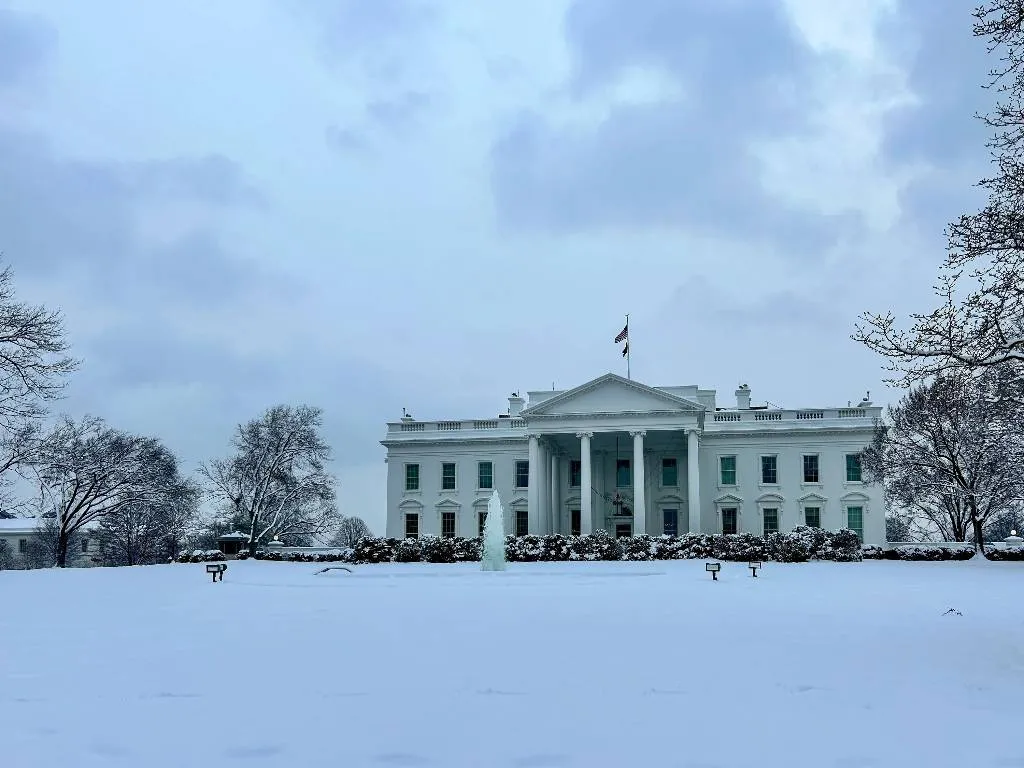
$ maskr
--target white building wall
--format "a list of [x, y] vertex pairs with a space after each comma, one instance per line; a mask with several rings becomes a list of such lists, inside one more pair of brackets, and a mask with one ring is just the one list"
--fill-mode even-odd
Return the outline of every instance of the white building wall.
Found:
[[[414, 511], [420, 515], [419, 535], [441, 535], [441, 511], [447, 508], [456, 512], [456, 535], [470, 537], [478, 536], [478, 511], [484, 510], [493, 490], [497, 490], [506, 508], [505, 530], [513, 532], [514, 518], [511, 510], [525, 505], [527, 488], [515, 488], [515, 461], [528, 461], [528, 444], [525, 437], [514, 444], [477, 443], [445, 445], [412, 445], [390, 450], [388, 455], [387, 490], [388, 506], [386, 536], [400, 538], [405, 536], [405, 513]], [[457, 471], [456, 491], [441, 491], [442, 464], [446, 462], [455, 462]], [[492, 461], [494, 489], [478, 489], [478, 465], [479, 461]], [[405, 491], [406, 468], [407, 464], [418, 464], [420, 468], [420, 490]]]

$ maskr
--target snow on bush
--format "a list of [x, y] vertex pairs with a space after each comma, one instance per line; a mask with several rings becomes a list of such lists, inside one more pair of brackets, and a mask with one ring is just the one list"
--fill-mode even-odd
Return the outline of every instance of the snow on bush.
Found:
[[183, 552], [177, 557], [177, 562], [182, 563], [194, 563], [223, 561], [227, 559], [225, 554], [218, 550], [201, 550], [197, 549], [190, 552]]
[[[963, 561], [971, 559], [976, 552], [973, 544], [951, 542], [941, 546], [917, 546], [909, 545], [885, 548], [875, 546], [865, 547], [863, 554], [864, 559], [914, 561], [912, 562]], [[994, 549], [986, 550], [986, 557], [993, 561], [1024, 561], [1024, 550]]]
[[[800, 527], [789, 533], [773, 533], [763, 537], [748, 533], [728, 535], [687, 533], [679, 536], [657, 536], [645, 535], [616, 539], [603, 529], [584, 536], [550, 535], [506, 536], [506, 560], [511, 562], [608, 561], [643, 561], [685, 559], [715, 559], [741, 562], [754, 561], [801, 562], [816, 560], [850, 562], [862, 560], [860, 543], [855, 533], [849, 530], [831, 531]], [[458, 563], [481, 560], [481, 541], [476, 538], [425, 536], [417, 539], [363, 538], [354, 547], [322, 552], [257, 552], [255, 559], [292, 562], [342, 562], [366, 564], [394, 562]], [[181, 562], [201, 562], [198, 556], [225, 559], [220, 552], [196, 552], [182, 557]], [[242, 553], [238, 558], [245, 559], [248, 554]]]

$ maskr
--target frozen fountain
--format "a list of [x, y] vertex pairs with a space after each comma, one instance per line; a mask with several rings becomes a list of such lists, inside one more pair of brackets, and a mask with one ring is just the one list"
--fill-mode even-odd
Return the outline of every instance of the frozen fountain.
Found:
[[481, 571], [502, 571], [506, 570], [504, 519], [504, 511], [497, 490], [495, 490], [488, 501], [486, 518], [484, 526], [483, 541], [481, 561]]

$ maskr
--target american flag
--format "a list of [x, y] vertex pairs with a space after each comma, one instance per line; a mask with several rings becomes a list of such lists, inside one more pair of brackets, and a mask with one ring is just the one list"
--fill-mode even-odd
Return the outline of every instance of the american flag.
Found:
[[619, 343], [625, 340], [628, 346], [628, 322], [623, 329], [615, 338], [613, 343]]

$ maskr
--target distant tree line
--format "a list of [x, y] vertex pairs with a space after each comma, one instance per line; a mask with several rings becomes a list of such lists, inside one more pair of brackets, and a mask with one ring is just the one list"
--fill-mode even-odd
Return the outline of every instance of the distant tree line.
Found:
[[215, 549], [217, 537], [231, 530], [246, 534], [250, 553], [274, 538], [294, 546], [334, 540], [350, 545], [370, 531], [361, 518], [343, 518], [336, 506], [336, 477], [327, 470], [332, 451], [322, 436], [322, 410], [309, 406], [276, 405], [236, 429], [227, 456], [204, 463], [194, 477], [186, 476], [173, 452], [157, 438], [116, 429], [97, 416], [55, 416], [50, 412], [81, 363], [72, 357], [61, 313], [17, 301], [10, 267], [0, 270], [0, 518], [34, 517], [40, 522], [37, 535], [30, 538], [27, 552], [15, 554], [0, 541], [0, 567], [64, 567], [72, 563], [85, 537], [99, 545], [90, 558], [102, 565], [137, 565], [168, 562], [188, 547]]

